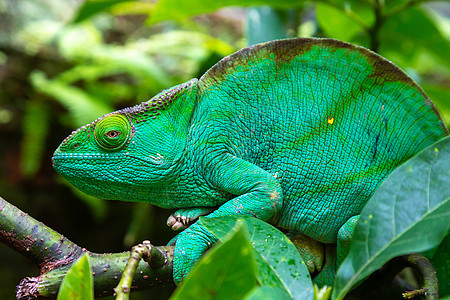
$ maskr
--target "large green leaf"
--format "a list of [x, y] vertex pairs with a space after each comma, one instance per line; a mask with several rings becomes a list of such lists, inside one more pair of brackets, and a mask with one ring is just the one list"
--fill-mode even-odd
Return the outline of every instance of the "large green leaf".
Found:
[[308, 270], [296, 248], [288, 238], [284, 234], [274, 227], [258, 219], [240, 216], [230, 216], [218, 218], [200, 218], [200, 223], [214, 235], [220, 239], [224, 239], [236, 223], [246, 223], [254, 251], [255, 258], [257, 262], [258, 273], [257, 274], [260, 285], [280, 288], [286, 291], [288, 295], [294, 299], [313, 299], [313, 289], [312, 284]]
[[449, 228], [450, 208], [450, 174], [449, 170], [450, 160], [450, 136], [423, 151], [395, 170], [383, 183], [375, 193], [362, 212], [353, 236], [351, 248], [349, 254], [338, 270], [333, 293], [333, 298], [342, 299], [348, 291], [392, 258], [404, 254], [423, 251], [437, 246], [445, 235]]
[[175, 292], [171, 299], [173, 300], [204, 299], [243, 299], [245, 295], [257, 286], [256, 273], [256, 268], [251, 245], [245, 233], [245, 229], [241, 227], [227, 240], [222, 244], [217, 245], [212, 249], [196, 264], [183, 283]]
[[167, 20], [179, 20], [187, 18], [194, 15], [208, 13], [223, 7], [232, 6], [246, 6], [269, 5], [273, 7], [293, 7], [297, 6], [304, 1], [292, 0], [227, 0], [215, 1], [193, 0], [160, 0], [155, 6], [150, 16], [149, 22], [154, 23]]
[[58, 294], [57, 299], [85, 300], [94, 299], [93, 278], [88, 259], [86, 253], [74, 263], [67, 273], [61, 284]]

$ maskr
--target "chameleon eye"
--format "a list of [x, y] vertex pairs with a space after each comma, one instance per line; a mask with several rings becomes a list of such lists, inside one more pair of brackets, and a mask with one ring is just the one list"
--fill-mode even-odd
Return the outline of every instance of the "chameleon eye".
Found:
[[130, 135], [131, 131], [131, 126], [127, 118], [123, 115], [118, 114], [114, 114], [103, 118], [95, 125], [94, 134], [95, 140], [98, 145], [102, 148], [106, 150], [116, 150], [122, 147], [127, 141]]
[[110, 138], [116, 138], [120, 135], [120, 131], [116, 130], [111, 130], [107, 132], [106, 131], [106, 136]]

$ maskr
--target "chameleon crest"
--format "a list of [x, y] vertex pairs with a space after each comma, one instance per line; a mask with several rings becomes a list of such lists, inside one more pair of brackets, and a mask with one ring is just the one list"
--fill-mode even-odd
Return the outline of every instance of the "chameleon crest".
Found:
[[[55, 169], [85, 192], [104, 198], [147, 202], [166, 208], [182, 208], [168, 220], [173, 229], [203, 214], [214, 217], [236, 214], [253, 216], [285, 229], [294, 229], [319, 242], [338, 243], [338, 252], [345, 252], [343, 240], [353, 228], [364, 205], [378, 186], [392, 170], [418, 152], [449, 133], [433, 104], [421, 88], [395, 65], [367, 49], [334, 40], [298, 38], [265, 43], [243, 49], [223, 59], [200, 78], [160, 93], [148, 102], [107, 115], [75, 132], [56, 149], [54, 160]], [[175, 248], [174, 277], [178, 283], [214, 239], [197, 221], [178, 235]]]

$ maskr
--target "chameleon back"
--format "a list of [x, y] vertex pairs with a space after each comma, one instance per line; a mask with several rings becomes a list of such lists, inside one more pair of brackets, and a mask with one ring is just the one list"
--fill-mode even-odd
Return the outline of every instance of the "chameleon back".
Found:
[[246, 48], [224, 59], [206, 73], [198, 82], [199, 92], [190, 130], [190, 147], [197, 157], [203, 157], [214, 151], [226, 151], [253, 163], [268, 171], [280, 181], [283, 189], [283, 208], [274, 221], [280, 227], [297, 230], [322, 242], [335, 242], [338, 230], [348, 218], [359, 213], [373, 192], [392, 170], [418, 152], [446, 135], [447, 130], [433, 104], [418, 85], [397, 67], [385, 59], [366, 49], [330, 39], [295, 39], [271, 42]]

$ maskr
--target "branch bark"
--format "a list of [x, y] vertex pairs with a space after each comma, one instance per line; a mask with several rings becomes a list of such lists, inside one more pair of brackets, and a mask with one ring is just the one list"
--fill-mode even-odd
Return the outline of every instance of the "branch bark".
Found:
[[[16, 295], [17, 299], [26, 299], [30, 297], [54, 297], [57, 293], [61, 282], [71, 265], [82, 253], [87, 253], [94, 277], [94, 293], [97, 297], [108, 296], [114, 293], [114, 288], [118, 283], [130, 255], [129, 251], [118, 253], [93, 253], [73, 243], [62, 235], [41, 223], [0, 197], [0, 241], [16, 251], [27, 257], [37, 264], [40, 269], [40, 276], [24, 278], [17, 288]], [[166, 254], [166, 261], [158, 268], [151, 267], [144, 261], [139, 262], [132, 286], [132, 290], [139, 290], [146, 289], [154, 285], [162, 286], [167, 285], [173, 286], [172, 273], [173, 247], [169, 246], [155, 247]]]

